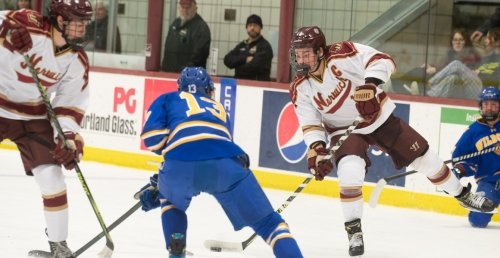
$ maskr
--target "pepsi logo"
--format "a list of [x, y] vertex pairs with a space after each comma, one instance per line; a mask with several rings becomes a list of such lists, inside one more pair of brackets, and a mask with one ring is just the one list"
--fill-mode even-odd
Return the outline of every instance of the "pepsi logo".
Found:
[[287, 162], [292, 163], [297, 163], [301, 161], [305, 155], [307, 150], [307, 146], [303, 140], [303, 135], [292, 103], [288, 102], [283, 108], [279, 114], [278, 121], [276, 127], [276, 136], [277, 144], [279, 151], [281, 155]]

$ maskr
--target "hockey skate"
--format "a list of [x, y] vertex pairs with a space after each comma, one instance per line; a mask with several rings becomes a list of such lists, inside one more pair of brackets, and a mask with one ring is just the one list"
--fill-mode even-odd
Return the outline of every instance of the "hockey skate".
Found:
[[169, 254], [169, 258], [185, 258], [186, 254], [185, 248], [186, 246], [186, 240], [184, 235], [180, 233], [175, 233], [171, 235], [170, 240]]
[[476, 193], [471, 193], [471, 185], [470, 183], [465, 187], [464, 187], [462, 191], [459, 195], [454, 197], [458, 200], [460, 205], [472, 211], [491, 213], [495, 211], [495, 205], [492, 201], [487, 198]]
[[355, 219], [355, 220], [348, 222], [345, 223], [345, 230], [346, 230], [348, 234], [349, 244], [349, 255], [352, 256], [360, 256], [364, 254], [364, 249], [363, 234], [361, 228], [361, 220], [359, 219]]
[[72, 251], [71, 251], [67, 245], [66, 241], [57, 242], [53, 242], [49, 241], [50, 249], [51, 253], [54, 258], [74, 258]]

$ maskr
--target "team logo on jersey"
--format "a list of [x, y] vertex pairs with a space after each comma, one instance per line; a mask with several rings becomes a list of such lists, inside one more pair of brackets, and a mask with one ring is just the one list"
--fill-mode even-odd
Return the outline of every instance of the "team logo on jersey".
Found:
[[279, 115], [278, 120], [276, 127], [276, 138], [279, 151], [282, 156], [287, 162], [292, 163], [297, 163], [302, 160], [306, 153], [307, 147], [303, 140], [302, 132], [292, 103], [288, 102], [282, 109]]

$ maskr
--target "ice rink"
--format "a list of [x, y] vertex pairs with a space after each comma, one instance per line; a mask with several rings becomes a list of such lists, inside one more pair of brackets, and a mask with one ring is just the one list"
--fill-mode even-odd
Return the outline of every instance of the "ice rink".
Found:
[[[500, 257], [500, 223], [492, 223], [487, 229], [475, 229], [470, 227], [465, 217], [458, 217], [391, 207], [380, 205], [374, 209], [365, 204], [363, 226], [365, 245], [365, 258], [433, 258], [479, 257], [484, 258]], [[34, 179], [25, 176], [18, 152], [0, 149], [0, 187], [1, 191], [0, 248], [0, 257], [5, 258], [25, 257], [30, 249], [49, 249], [44, 232], [44, 220], [42, 214], [42, 202]], [[306, 258], [349, 257], [347, 251], [348, 240], [343, 227], [342, 213], [338, 199], [329, 198], [304, 194], [300, 194], [283, 213]], [[243, 253], [213, 253], [203, 248], [203, 241], [207, 239], [242, 241], [248, 238], [252, 233], [248, 228], [235, 233], [219, 206], [211, 196], [203, 194], [194, 199], [188, 213], [189, 222], [188, 237], [188, 250], [194, 253], [193, 257], [273, 257], [271, 250], [259, 237]], [[151, 172], [90, 162], [82, 162], [80, 166], [92, 194], [107, 225], [131, 208], [136, 202], [131, 195], [148, 182]], [[113, 258], [152, 258], [167, 257], [162, 234], [159, 209], [145, 213], [140, 209], [111, 232], [115, 247]], [[99, 224], [79, 181], [74, 172], [66, 172], [70, 210], [70, 230], [68, 243], [74, 252], [100, 232]], [[292, 192], [265, 189], [275, 208], [279, 207]], [[97, 253], [104, 247], [105, 243], [102, 239], [79, 257], [97, 257]]]

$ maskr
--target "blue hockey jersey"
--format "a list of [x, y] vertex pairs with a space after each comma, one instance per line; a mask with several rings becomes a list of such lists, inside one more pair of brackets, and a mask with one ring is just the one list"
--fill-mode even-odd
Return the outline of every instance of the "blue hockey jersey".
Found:
[[244, 154], [243, 150], [233, 142], [230, 132], [230, 121], [228, 116], [222, 105], [216, 101], [201, 95], [181, 91], [164, 94], [158, 97], [151, 105], [146, 116], [146, 120], [141, 137], [148, 149], [160, 155], [163, 155], [165, 159], [172, 159], [185, 161], [202, 160], [230, 157], [238, 156]]
[[[452, 157], [455, 158], [463, 155], [480, 151], [500, 145], [500, 122], [497, 122], [492, 128], [483, 121], [479, 120], [471, 124], [458, 141], [453, 152]], [[457, 163], [462, 163], [466, 169], [467, 176], [474, 176], [478, 182], [483, 180], [489, 182], [494, 182], [500, 179], [500, 150], [496, 150], [496, 151], [477, 156]]]

